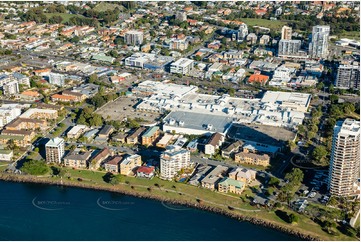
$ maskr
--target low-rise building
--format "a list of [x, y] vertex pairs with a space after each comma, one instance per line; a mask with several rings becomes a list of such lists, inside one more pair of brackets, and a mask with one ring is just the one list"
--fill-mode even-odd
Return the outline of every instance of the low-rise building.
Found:
[[141, 135], [146, 129], [145, 127], [139, 127], [139, 128], [135, 130], [132, 134], [128, 135], [128, 137], [126, 139], [127, 144], [136, 144], [140, 143], [140, 139]]
[[11, 161], [13, 156], [13, 151], [11, 150], [0, 149], [0, 161]]
[[149, 128], [148, 128], [146, 132], [142, 135], [142, 145], [147, 146], [151, 145], [158, 137], [159, 135], [159, 128], [158, 126], [154, 126]]
[[102, 150], [98, 151], [98, 153], [93, 157], [89, 163], [89, 169], [96, 170], [100, 168], [101, 167], [101, 163], [110, 156], [110, 150], [107, 148], [103, 148]]
[[7, 125], [6, 125], [5, 129], [10, 130], [35, 130], [39, 129], [41, 130], [45, 130], [49, 127], [47, 127], [47, 122], [44, 120], [33, 119], [25, 118], [17, 118]]
[[224, 149], [222, 151], [222, 157], [227, 158], [233, 158], [234, 154], [238, 152], [242, 146], [243, 146], [244, 142], [239, 140], [240, 141], [237, 141], [233, 143], [232, 143]]
[[218, 133], [214, 133], [214, 135], [213, 133], [206, 144], [205, 143], [204, 149], [204, 153], [208, 155], [214, 155], [217, 149], [223, 144], [225, 137], [223, 134]]
[[68, 131], [67, 136], [69, 139], [77, 139], [86, 131], [87, 127], [86, 125], [75, 125], [77, 126], [74, 126]]
[[235, 161], [236, 163], [247, 164], [265, 166], [269, 166], [270, 162], [270, 156], [266, 154], [261, 155], [253, 153], [245, 152], [241, 152], [236, 154], [235, 155]]
[[239, 167], [235, 168], [229, 173], [229, 178], [239, 181], [241, 181], [247, 184], [248, 184], [255, 180], [256, 178], [256, 171], [250, 169]]
[[201, 180], [202, 187], [212, 190], [216, 190], [217, 188], [218, 183], [220, 182], [223, 177], [225, 177], [228, 170], [228, 167], [227, 167], [219, 165], [213, 169], [210, 173]]
[[108, 139], [110, 134], [114, 131], [114, 127], [111, 125], [105, 125], [100, 131], [98, 134], [98, 138], [101, 139], [107, 140]]
[[157, 142], [156, 147], [162, 148], [166, 148], [169, 144], [173, 138], [174, 136], [170, 134], [166, 133], [165, 133], [163, 137]]
[[107, 172], [115, 173], [119, 173], [120, 171], [120, 165], [122, 158], [122, 156], [116, 156], [112, 158], [112, 159], [105, 163], [104, 167]]
[[120, 164], [120, 174], [125, 175], [129, 175], [132, 173], [134, 174], [134, 169], [142, 165], [142, 163], [141, 156], [136, 154], [126, 157]]
[[13, 140], [14, 144], [20, 147], [25, 147], [31, 144], [25, 140], [23, 135], [0, 135], [0, 145], [7, 145], [10, 140]]
[[136, 175], [138, 178], [142, 178], [151, 179], [154, 177], [155, 173], [155, 167], [153, 166], [147, 167], [149, 166], [141, 166], [139, 167], [138, 167], [136, 171]]
[[91, 155], [91, 152], [87, 151], [84, 152], [79, 150], [75, 150], [71, 152], [68, 155], [64, 157], [64, 165], [67, 166], [75, 168], [87, 168], [87, 164], [89, 159]]
[[243, 191], [245, 187], [245, 183], [241, 181], [238, 181], [228, 177], [224, 177], [218, 184], [218, 191], [220, 192], [227, 193], [229, 192], [234, 193], [240, 195]]

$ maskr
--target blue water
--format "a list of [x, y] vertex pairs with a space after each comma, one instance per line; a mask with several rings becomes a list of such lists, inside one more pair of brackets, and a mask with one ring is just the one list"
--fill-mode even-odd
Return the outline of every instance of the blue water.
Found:
[[0, 182], [0, 240], [286, 240], [286, 241], [299, 239], [275, 230], [254, 225], [247, 222], [242, 222], [220, 215], [204, 211], [166, 204], [156, 201], [131, 197], [107, 192], [73, 188], [64, 188], [53, 186], [4, 182]]

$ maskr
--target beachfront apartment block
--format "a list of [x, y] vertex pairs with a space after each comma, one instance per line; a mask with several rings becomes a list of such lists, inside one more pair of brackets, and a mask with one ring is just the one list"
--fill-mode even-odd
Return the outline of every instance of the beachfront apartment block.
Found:
[[337, 122], [334, 128], [329, 171], [328, 188], [331, 195], [338, 196], [355, 196], [360, 194], [356, 192], [359, 185], [360, 173], [360, 121], [349, 119]]
[[121, 160], [124, 158], [121, 156], [116, 156], [112, 158], [112, 159], [105, 163], [104, 167], [107, 172], [116, 173], [120, 173], [120, 166]]
[[201, 180], [201, 183], [202, 187], [209, 189], [213, 191], [217, 189], [218, 183], [225, 177], [228, 170], [228, 167], [220, 165], [218, 165], [207, 175]]
[[244, 183], [248, 184], [255, 180], [256, 178], [256, 171], [249, 169], [240, 167], [236, 167], [228, 174], [229, 178], [231, 178], [235, 180], [244, 182]]
[[190, 160], [190, 153], [188, 150], [173, 146], [168, 146], [166, 150], [161, 154], [160, 159], [160, 178], [166, 180], [172, 180], [177, 173], [178, 172], [183, 168], [187, 168], [191, 165]]
[[176, 74], [180, 74], [185, 75], [189, 74], [192, 69], [193, 71], [194, 65], [194, 61], [190, 59], [185, 58], [181, 58], [171, 64], [170, 67], [170, 72]]
[[48, 141], [45, 146], [46, 154], [46, 159], [47, 163], [55, 163], [60, 164], [65, 151], [64, 149], [64, 145], [65, 145], [64, 139], [57, 137]]
[[241, 181], [235, 180], [231, 178], [227, 177], [224, 177], [218, 184], [218, 191], [223, 193], [227, 193], [229, 192], [234, 193], [240, 195], [243, 191], [245, 187], [245, 183]]
[[83, 168], [83, 169], [87, 168], [88, 164], [87, 163], [89, 159], [91, 156], [91, 152], [87, 151], [83, 152], [85, 151], [78, 150], [76, 149], [68, 154], [68, 155], [64, 157], [64, 165], [69, 167], [76, 168]]
[[135, 169], [143, 164], [142, 163], [141, 156], [136, 154], [126, 157], [120, 164], [120, 174], [125, 175], [129, 175], [133, 173], [134, 173], [134, 169]]

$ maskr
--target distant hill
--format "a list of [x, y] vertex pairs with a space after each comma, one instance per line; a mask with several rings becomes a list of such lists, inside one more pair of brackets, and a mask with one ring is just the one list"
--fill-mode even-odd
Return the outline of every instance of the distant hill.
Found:
[[124, 10], [124, 7], [121, 5], [113, 4], [105, 2], [102, 2], [98, 4], [92, 9], [95, 11], [99, 12], [103, 12], [109, 10], [114, 10], [117, 6], [120, 10]]

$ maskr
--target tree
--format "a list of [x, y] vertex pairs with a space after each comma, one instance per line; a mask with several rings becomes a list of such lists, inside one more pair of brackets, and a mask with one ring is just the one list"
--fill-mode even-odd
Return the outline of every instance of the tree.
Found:
[[69, 42], [74, 43], [78, 43], [80, 40], [81, 39], [77, 36], [72, 37], [74, 38], [69, 39]]
[[318, 146], [313, 150], [312, 154], [312, 158], [317, 161], [321, 161], [322, 160], [326, 157], [328, 153], [325, 146], [320, 146], [322, 145]]
[[299, 219], [298, 216], [293, 213], [292, 212], [289, 216], [289, 223], [295, 223], [293, 222], [297, 223]]
[[338, 103], [338, 99], [339, 99], [337, 95], [332, 94], [332, 95], [329, 96], [329, 98], [331, 102], [331, 104], [335, 104]]
[[303, 181], [304, 175], [304, 174], [301, 169], [297, 168], [293, 168], [291, 172], [290, 172], [285, 175], [285, 179], [288, 180], [290, 184], [294, 185], [298, 185], [299, 184]]
[[28, 160], [23, 164], [21, 168], [20, 168], [22, 172], [33, 175], [42, 175], [46, 174], [49, 170], [49, 168], [45, 163], [45, 162], [38, 160]]
[[269, 181], [268, 184], [270, 186], [278, 186], [280, 182], [281, 181], [277, 178], [272, 176]]
[[101, 126], [103, 125], [103, 121], [101, 115], [97, 114], [93, 114], [93, 117], [89, 119], [89, 125], [92, 126]]

